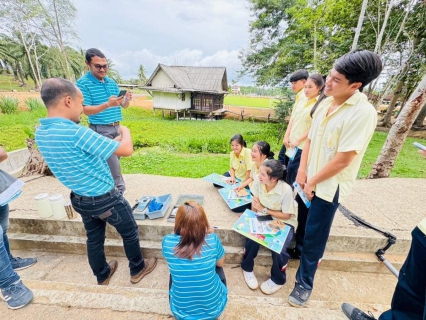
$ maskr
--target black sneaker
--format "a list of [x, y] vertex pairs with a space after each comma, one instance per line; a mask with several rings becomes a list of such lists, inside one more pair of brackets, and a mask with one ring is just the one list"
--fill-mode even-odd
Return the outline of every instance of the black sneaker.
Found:
[[25, 258], [15, 257], [10, 261], [14, 270], [20, 270], [25, 269], [32, 266], [33, 265], [37, 262], [37, 259], [35, 258]]
[[301, 252], [296, 248], [292, 248], [294, 249], [287, 249], [287, 254], [288, 254], [290, 259], [300, 260]]
[[344, 313], [348, 318], [348, 319], [355, 320], [376, 320], [373, 315], [372, 315], [370, 311], [369, 314], [367, 314], [359, 309], [354, 307], [351, 304], [345, 303], [342, 304], [342, 309]]
[[308, 301], [311, 294], [312, 290], [305, 289], [304, 287], [296, 282], [295, 286], [288, 299], [289, 304], [295, 307], [303, 307], [307, 302]]

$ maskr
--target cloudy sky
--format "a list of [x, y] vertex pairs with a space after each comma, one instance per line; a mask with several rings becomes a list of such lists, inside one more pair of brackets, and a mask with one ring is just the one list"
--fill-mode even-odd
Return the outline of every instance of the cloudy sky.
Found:
[[[124, 79], [137, 78], [137, 71], [140, 64], [145, 65], [148, 78], [159, 63], [169, 65], [226, 66], [228, 75], [228, 83], [237, 78], [237, 71], [241, 69], [241, 64], [238, 57], [240, 50], [246, 47], [248, 42], [248, 27], [250, 16], [247, 0], [119, 0], [73, 0], [78, 12], [78, 16], [76, 20], [76, 29], [80, 38], [76, 44], [84, 49], [95, 47], [101, 49], [108, 58], [112, 59], [116, 69]], [[251, 80], [246, 77], [239, 81], [240, 84], [250, 84]]]

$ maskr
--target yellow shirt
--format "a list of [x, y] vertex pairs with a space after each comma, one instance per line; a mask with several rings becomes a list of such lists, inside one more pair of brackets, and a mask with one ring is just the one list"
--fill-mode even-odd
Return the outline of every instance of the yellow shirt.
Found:
[[[289, 139], [291, 143], [297, 140], [310, 129], [312, 121], [310, 114], [311, 110], [313, 106], [317, 101], [319, 97], [316, 97], [310, 100], [306, 98], [301, 100], [301, 102], [295, 104], [290, 120], [293, 120]], [[298, 148], [302, 150], [307, 140], [305, 139], [299, 143]]]
[[323, 101], [315, 113], [312, 123], [311, 129], [308, 136], [311, 141], [307, 166], [307, 170], [308, 180], [319, 172], [335, 157], [337, 152], [343, 152], [356, 151], [356, 155], [349, 166], [344, 169], [338, 174], [316, 185], [315, 188], [316, 195], [326, 201], [332, 202], [337, 189], [339, 186], [339, 196], [338, 203], [343, 202], [350, 192], [357, 175], [361, 162], [376, 127], [377, 121], [377, 113], [373, 106], [369, 103], [365, 94], [357, 91], [339, 107], [327, 116], [327, 113], [333, 101], [332, 97]]
[[249, 188], [252, 189], [253, 185], [255, 179], [259, 173], [260, 168], [258, 167], [256, 163], [253, 163], [252, 168], [250, 174], [250, 178], [254, 179], [253, 180], [249, 185]]
[[239, 156], [237, 157], [233, 151], [231, 151], [230, 156], [230, 168], [233, 168], [235, 171], [235, 177], [239, 179], [241, 179], [241, 181], [245, 181], [247, 177], [246, 174], [249, 169], [250, 171], [252, 167], [251, 150], [244, 147], [243, 147], [241, 151]]
[[288, 224], [294, 226], [294, 228], [297, 228], [297, 206], [294, 200], [293, 191], [289, 185], [281, 180], [279, 180], [277, 184], [271, 191], [267, 192], [265, 184], [261, 184], [257, 176], [253, 183], [253, 187], [251, 190], [253, 196], [258, 198], [261, 204], [268, 209], [276, 211], [280, 211], [286, 214], [291, 214], [290, 218], [286, 220], [284, 219], [279, 219]]
[[292, 117], [295, 109], [298, 104], [306, 100], [307, 99], [305, 95], [304, 90], [302, 89], [296, 94], [295, 99], [295, 103], [293, 105], [291, 113], [291, 117]]

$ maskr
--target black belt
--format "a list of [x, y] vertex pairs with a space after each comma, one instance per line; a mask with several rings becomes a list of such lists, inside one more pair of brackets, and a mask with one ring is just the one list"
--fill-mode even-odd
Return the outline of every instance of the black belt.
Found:
[[118, 121], [108, 124], [91, 124], [91, 123], [88, 125], [97, 126], [118, 126], [120, 125], [120, 121]]
[[115, 195], [118, 191], [116, 188], [114, 188], [102, 195], [96, 196], [81, 196], [77, 194], [72, 191], [71, 193], [74, 198], [80, 201], [94, 201], [103, 200], [109, 198], [110, 198]]

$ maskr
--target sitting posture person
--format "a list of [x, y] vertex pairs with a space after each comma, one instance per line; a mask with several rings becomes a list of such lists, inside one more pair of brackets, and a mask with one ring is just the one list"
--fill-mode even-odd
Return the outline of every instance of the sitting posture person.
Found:
[[36, 131], [35, 138], [40, 151], [49, 167], [59, 181], [65, 186], [71, 190], [71, 203], [76, 212], [81, 215], [83, 224], [86, 231], [88, 259], [90, 265], [99, 285], [108, 285], [111, 278], [117, 268], [118, 263], [115, 259], [107, 263], [105, 255], [104, 246], [107, 223], [113, 226], [122, 237], [125, 254], [129, 260], [130, 278], [131, 283], [137, 283], [154, 269], [157, 263], [157, 258], [144, 259], [141, 253], [138, 230], [138, 226], [133, 216], [131, 206], [115, 186], [107, 161], [113, 154], [119, 156], [130, 156], [134, 151], [129, 129], [124, 126], [118, 128], [121, 139], [117, 141], [103, 136], [90, 129], [79, 124], [83, 108], [83, 96], [80, 90], [70, 81], [59, 78], [51, 78], [44, 82], [41, 89], [41, 97], [47, 109], [47, 118], [39, 120], [41, 124]]
[[257, 174], [258, 176], [260, 166], [262, 165], [264, 161], [274, 158], [274, 154], [271, 150], [269, 143], [262, 141], [258, 141], [253, 145], [251, 153], [252, 165], [250, 172], [250, 176], [248, 179], [241, 183], [241, 185], [235, 188], [235, 191], [238, 191], [248, 186], [250, 189]]
[[222, 268], [225, 258], [225, 251], [219, 239], [210, 226], [203, 208], [197, 202], [189, 201], [179, 207], [176, 216], [174, 234], [165, 235], [162, 244], [162, 254], [166, 260], [170, 271], [170, 307], [173, 314], [177, 319], [216, 319], [223, 312], [228, 299], [225, 275]]
[[[283, 166], [278, 160], [267, 160], [261, 165], [258, 176], [254, 181], [251, 191], [253, 195], [252, 210], [265, 215], [270, 215], [277, 219], [281, 220], [291, 228], [280, 254], [271, 251], [273, 262], [271, 270], [271, 278], [264, 282], [260, 287], [261, 291], [265, 294], [272, 294], [279, 290], [286, 282], [286, 269], [289, 257], [287, 253], [287, 248], [294, 234], [294, 229], [297, 225], [296, 209], [292, 188], [284, 182], [284, 173]], [[254, 260], [258, 253], [260, 244], [252, 240], [247, 238], [245, 245], [245, 251], [241, 265], [245, 281], [250, 289], [254, 290], [258, 288], [258, 282], [253, 272], [254, 264]]]
[[[29, 267], [33, 265], [37, 262], [37, 258], [27, 258], [13, 257], [10, 251], [9, 241], [8, 239], [7, 232], [9, 225], [9, 205], [0, 206], [0, 225], [3, 231], [3, 241], [6, 252], [8, 256], [13, 269], [16, 270], [21, 270]], [[0, 162], [7, 160], [8, 156], [5, 150], [0, 147]], [[0, 181], [0, 191], [3, 190], [7, 186], [2, 186], [2, 181]], [[1, 233], [0, 236], [1, 238]]]
[[[232, 150], [230, 154], [230, 170], [223, 175], [230, 178], [228, 183], [234, 184], [237, 182], [236, 178], [240, 179], [243, 182], [250, 178], [250, 171], [252, 166], [251, 155], [250, 150], [246, 148], [247, 146], [241, 134], [236, 134], [231, 137], [230, 142]], [[214, 185], [217, 187], [222, 187], [218, 185]]]

